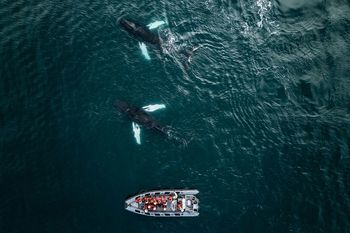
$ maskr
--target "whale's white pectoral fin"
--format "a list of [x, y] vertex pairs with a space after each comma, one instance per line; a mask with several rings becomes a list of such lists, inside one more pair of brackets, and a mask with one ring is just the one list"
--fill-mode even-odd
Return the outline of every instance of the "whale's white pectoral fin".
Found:
[[134, 136], [136, 140], [137, 144], [139, 144], [140, 146], [141, 142], [140, 135], [141, 131], [140, 127], [137, 123], [133, 122], [132, 121], [132, 125]]
[[157, 110], [166, 108], [167, 107], [163, 104], [155, 104], [153, 105], [149, 105], [142, 107], [146, 112], [153, 112]]
[[156, 21], [149, 24], [146, 26], [150, 29], [154, 29], [159, 27], [164, 24], [166, 24], [166, 22], [161, 20], [162, 21]]
[[150, 57], [146, 46], [145, 43], [141, 42], [139, 42], [139, 46], [144, 57], [148, 60], [152, 59]]

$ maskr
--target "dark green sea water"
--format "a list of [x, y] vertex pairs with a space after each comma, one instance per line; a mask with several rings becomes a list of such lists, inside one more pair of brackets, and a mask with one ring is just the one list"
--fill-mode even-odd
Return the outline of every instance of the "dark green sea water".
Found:
[[[0, 233], [7, 233], [69, 233], [86, 232], [120, 233], [148, 232], [157, 233], [246, 233], [250, 232], [263, 233], [333, 233], [350, 232], [350, 2], [343, 0], [224, 0], [162, 1], [110, 0], [93, 1], [53, 0], [0, 0]], [[124, 199], [141, 191], [164, 188], [197, 188], [200, 192], [201, 209], [199, 218], [173, 219], [147, 218], [124, 211]], [[141, 107], [153, 103], [165, 103], [167, 108], [152, 115], [162, 123], [171, 127], [177, 135], [187, 141], [187, 146], [146, 130], [142, 131], [142, 145], [138, 146], [133, 138], [130, 121], [115, 110], [111, 104], [117, 97]], [[167, 20], [169, 25], [158, 30], [163, 42], [163, 52], [150, 48], [151, 61], [144, 60], [135, 40], [119, 27], [117, 20], [125, 16], [146, 24], [156, 20]], [[184, 51], [201, 46], [194, 54], [191, 65], [186, 69]]]

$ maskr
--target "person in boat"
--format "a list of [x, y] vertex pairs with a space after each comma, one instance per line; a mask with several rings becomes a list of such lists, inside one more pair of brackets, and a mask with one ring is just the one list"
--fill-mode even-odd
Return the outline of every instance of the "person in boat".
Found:
[[182, 211], [180, 212], [184, 212], [184, 207], [183, 209], [182, 201], [178, 201], [177, 206], [178, 209]]

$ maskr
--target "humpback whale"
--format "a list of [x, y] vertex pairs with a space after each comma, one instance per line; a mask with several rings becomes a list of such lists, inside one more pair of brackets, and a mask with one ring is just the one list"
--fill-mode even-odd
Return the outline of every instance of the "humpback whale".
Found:
[[[151, 60], [145, 43], [149, 43], [155, 45], [162, 52], [161, 44], [161, 40], [157, 33], [150, 31], [163, 25], [167, 25], [168, 23], [166, 21], [160, 20], [151, 23], [147, 25], [143, 25], [139, 23], [129, 19], [122, 18], [119, 21], [120, 26], [123, 28], [137, 39], [139, 40], [139, 46], [143, 55], [146, 60]], [[188, 51], [189, 50], [179, 51], [186, 57], [186, 61], [184, 63], [185, 68], [188, 69], [192, 59], [193, 53], [197, 50], [203, 46], [198, 46]]]
[[140, 144], [140, 130], [138, 126], [139, 125], [144, 126], [149, 129], [151, 129], [164, 135], [169, 136], [169, 133], [167, 128], [163, 126], [162, 126], [147, 112], [152, 112], [158, 109], [165, 108], [165, 106], [163, 105], [154, 105], [146, 106], [142, 108], [136, 107], [125, 102], [120, 100], [116, 100], [113, 105], [118, 110], [122, 113], [123, 113], [128, 116], [127, 117], [133, 121], [133, 125], [134, 135], [138, 144]]
[[127, 19], [121, 19], [119, 22], [122, 28], [123, 28], [128, 32], [138, 39], [160, 47], [161, 43], [159, 36], [151, 31], [147, 26], [143, 25], [140, 24], [134, 21]]

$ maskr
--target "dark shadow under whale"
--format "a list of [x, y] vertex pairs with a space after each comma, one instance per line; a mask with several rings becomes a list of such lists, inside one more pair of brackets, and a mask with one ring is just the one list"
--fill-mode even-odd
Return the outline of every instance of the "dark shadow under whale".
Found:
[[120, 100], [116, 100], [113, 105], [118, 110], [122, 113], [128, 116], [128, 118], [132, 120], [134, 122], [149, 129], [151, 129], [167, 136], [169, 136], [169, 133], [167, 128], [163, 126], [162, 126], [150, 115], [144, 110], [141, 108], [133, 106], [125, 102]]
[[160, 39], [158, 35], [154, 33], [144, 25], [142, 25], [134, 21], [127, 19], [121, 19], [119, 22], [120, 26], [139, 40], [141, 40], [157, 46], [160, 47], [161, 43]]

